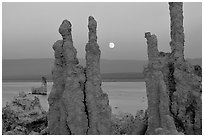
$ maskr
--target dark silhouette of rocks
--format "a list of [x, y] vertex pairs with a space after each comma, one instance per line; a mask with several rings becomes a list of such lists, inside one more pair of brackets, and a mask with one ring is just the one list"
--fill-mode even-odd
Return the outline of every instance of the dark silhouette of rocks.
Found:
[[60, 26], [59, 32], [62, 36], [63, 40], [59, 40], [53, 44], [53, 48], [55, 52], [55, 60], [54, 67], [52, 71], [53, 81], [53, 87], [48, 99], [49, 105], [48, 124], [49, 134], [79, 134], [83, 135], [88, 134], [110, 134], [110, 127], [111, 111], [108, 100], [108, 96], [101, 91], [100, 61], [100, 52], [99, 47], [97, 44], [96, 28], [97, 26], [96, 22], [93, 17], [89, 17], [89, 41], [86, 47], [86, 60], [87, 62], [86, 69], [81, 66], [76, 56], [77, 52], [73, 45], [72, 37], [71, 32], [71, 24], [68, 20], [64, 20]]
[[30, 132], [34, 133], [41, 134], [41, 131], [47, 128], [47, 113], [45, 112], [40, 104], [39, 98], [36, 97], [36, 96], [33, 98], [28, 97], [24, 92], [22, 92], [10, 102], [4, 107], [2, 109], [2, 132], [3, 134], [12, 135], [26, 135], [32, 133]]
[[184, 58], [184, 39], [183, 16], [183, 3], [177, 2], [170, 2], [169, 6], [171, 21], [171, 40], [170, 44], [171, 48], [171, 53], [158, 52], [157, 41], [157, 37], [149, 32], [145, 33], [145, 38], [147, 39], [148, 51], [148, 60], [149, 58], [148, 66], [144, 70], [148, 102], [148, 126], [146, 134], [202, 134], [202, 103], [201, 96], [202, 90], [201, 86], [202, 82], [201, 75], [201, 66], [193, 66], [188, 63]]
[[45, 77], [42, 77], [41, 82], [41, 86], [36, 88], [34, 86], [31, 90], [31, 93], [34, 94], [43, 95], [47, 95], [47, 82]]

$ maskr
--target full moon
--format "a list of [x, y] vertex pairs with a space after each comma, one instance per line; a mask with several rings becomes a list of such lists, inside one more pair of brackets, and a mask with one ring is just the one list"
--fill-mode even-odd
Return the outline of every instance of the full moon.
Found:
[[115, 46], [115, 44], [111, 42], [110, 44], [109, 42], [109, 47], [112, 48], [116, 47]]

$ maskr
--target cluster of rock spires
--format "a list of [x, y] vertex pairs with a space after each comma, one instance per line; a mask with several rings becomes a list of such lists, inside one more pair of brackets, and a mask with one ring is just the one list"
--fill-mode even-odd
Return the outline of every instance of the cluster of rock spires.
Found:
[[53, 48], [55, 52], [55, 60], [54, 67], [52, 71], [53, 81], [53, 86], [50, 94], [48, 100], [49, 104], [48, 121], [48, 126], [50, 134], [70, 134], [74, 135], [79, 134], [83, 135], [88, 134], [90, 135], [95, 134], [111, 134], [111, 108], [109, 105], [108, 95], [102, 91], [101, 86], [100, 63], [100, 51], [99, 47], [97, 43], [97, 37], [96, 33], [97, 23], [94, 18], [90, 15], [88, 22], [89, 36], [89, 40], [86, 46], [86, 67], [84, 68], [80, 65], [78, 60], [76, 56], [77, 52], [73, 45], [71, 30], [72, 25], [68, 20], [64, 20], [60, 26], [59, 32], [62, 36], [63, 40], [59, 40], [53, 44]]
[[184, 58], [184, 39], [183, 16], [183, 3], [177, 2], [170, 2], [169, 6], [171, 22], [171, 40], [170, 44], [171, 48], [171, 53], [158, 52], [157, 38], [156, 35], [152, 34], [149, 32], [145, 33], [145, 38], [147, 39], [148, 51], [148, 60], [149, 58], [148, 66], [144, 70], [148, 103], [148, 126], [146, 134], [198, 134], [202, 134], [202, 89], [201, 67], [197, 65], [195, 66], [190, 65]]
[[149, 60], [148, 65], [144, 70], [148, 101], [148, 106], [147, 115], [142, 118], [136, 118], [136, 122], [130, 117], [124, 119], [124, 117], [118, 119], [118, 118], [111, 116], [111, 109], [109, 105], [108, 96], [101, 89], [100, 60], [100, 50], [98, 45], [96, 32], [97, 24], [94, 18], [90, 16], [88, 25], [89, 33], [89, 40], [86, 46], [86, 67], [84, 68], [80, 65], [76, 56], [77, 52], [73, 45], [71, 30], [71, 23], [65, 19], [59, 28], [59, 32], [62, 36], [63, 40], [58, 40], [53, 46], [55, 53], [55, 65], [52, 72], [53, 76], [53, 87], [48, 100], [50, 105], [48, 117], [48, 127], [51, 134], [87, 134], [91, 135], [96, 134], [176, 134], [202, 134], [202, 125], [201, 74], [201, 66], [191, 66], [184, 58], [184, 36], [182, 3], [169, 3], [171, 22], [171, 40], [170, 44], [172, 52], [170, 53], [159, 52], [157, 45], [157, 37], [148, 32], [144, 35], [147, 40], [148, 50], [148, 56]]
[[[25, 93], [21, 93], [10, 103], [3, 108], [2, 115], [2, 120], [3, 134], [45, 134], [94, 135], [127, 134], [131, 135], [154, 134], [202, 134], [202, 84], [201, 67], [197, 65], [192, 67], [184, 58], [184, 36], [182, 3], [169, 3], [171, 22], [171, 53], [158, 52], [157, 37], [149, 32], [145, 33], [145, 38], [147, 39], [149, 64], [144, 70], [148, 103], [148, 107], [147, 112], [139, 111], [134, 118], [131, 114], [113, 115], [111, 112], [111, 108], [109, 105], [108, 95], [102, 91], [101, 86], [100, 63], [100, 56], [101, 52], [97, 43], [97, 36], [96, 34], [97, 22], [91, 15], [88, 20], [89, 39], [86, 45], [86, 68], [81, 66], [77, 58], [77, 52], [73, 45], [71, 30], [71, 23], [65, 19], [60, 26], [59, 32], [62, 36], [63, 40], [59, 40], [54, 43], [53, 48], [55, 52], [55, 60], [54, 67], [52, 71], [53, 81], [53, 87], [48, 99], [49, 105], [49, 109], [48, 114], [43, 110], [37, 97], [33, 99], [29, 99]], [[43, 85], [46, 85], [46, 81], [44, 78]]]
[[[76, 56], [77, 52], [73, 45], [71, 30], [71, 23], [65, 19], [60, 26], [59, 31], [63, 38], [63, 40], [58, 40], [53, 46], [55, 53], [55, 61], [52, 73], [53, 77], [53, 87], [48, 99], [49, 105], [49, 109], [48, 113], [43, 110], [38, 98], [35, 95], [33, 100], [32, 96], [22, 92], [3, 108], [2, 122], [3, 134], [6, 135], [17, 135], [21, 134], [28, 135], [33, 135], [58, 134], [56, 135], [65, 134], [89, 135], [122, 134], [144, 134], [147, 126], [147, 118], [144, 112], [139, 112], [135, 118], [130, 114], [115, 115], [111, 113], [111, 108], [109, 105], [108, 95], [102, 91], [101, 86], [100, 63], [100, 56], [101, 52], [97, 43], [97, 37], [96, 32], [97, 24], [94, 18], [90, 16], [88, 25], [89, 31], [89, 40], [86, 46], [86, 67], [84, 68], [80, 65]], [[42, 86], [47, 86], [46, 79], [42, 77]], [[32, 92], [35, 94], [39, 94], [43, 92]], [[35, 87], [36, 91], [42, 91]]]

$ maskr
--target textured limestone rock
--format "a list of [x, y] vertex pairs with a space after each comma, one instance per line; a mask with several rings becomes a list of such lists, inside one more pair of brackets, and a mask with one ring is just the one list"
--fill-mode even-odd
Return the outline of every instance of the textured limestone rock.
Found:
[[34, 94], [45, 95], [47, 95], [47, 82], [45, 77], [42, 77], [41, 85], [42, 84], [41, 86], [36, 88], [34, 86], [31, 90], [33, 95]]
[[52, 71], [53, 81], [53, 87], [48, 99], [49, 105], [48, 125], [50, 134], [86, 134], [88, 126], [88, 119], [86, 113], [84, 101], [84, 88], [85, 76], [83, 67], [78, 64], [79, 62], [76, 56], [77, 52], [73, 45], [72, 37], [71, 32], [71, 24], [68, 20], [64, 20], [60, 26], [59, 32], [62, 36], [63, 40], [59, 40], [53, 44], [53, 48], [55, 52], [55, 60], [54, 67]]
[[184, 58], [184, 41], [183, 14], [182, 3], [169, 3], [170, 14], [171, 18], [171, 40], [170, 44], [171, 48], [171, 53], [167, 53], [159, 52], [157, 46], [157, 39], [155, 35], [151, 35], [149, 32], [144, 35], [147, 40], [148, 50], [148, 57], [149, 61], [147, 66], [144, 71], [147, 90], [148, 104], [148, 127], [147, 134], [182, 134], [178, 132], [182, 132], [185, 134], [202, 134], [202, 105], [201, 94], [202, 90], [201, 75], [201, 66], [193, 66], [186, 62]]
[[[14, 129], [10, 131], [8, 131], [2, 134], [5, 135], [26, 135], [27, 133], [26, 128], [21, 126], [18, 126], [14, 127]], [[33, 132], [32, 130], [30, 133]]]
[[179, 2], [170, 2], [169, 5], [170, 14], [171, 26], [171, 41], [170, 43], [172, 54], [175, 60], [181, 62], [179, 61], [184, 61], [184, 36], [183, 19], [183, 3]]
[[59, 27], [59, 32], [62, 36], [63, 40], [59, 40], [53, 44], [53, 48], [55, 52], [55, 62], [54, 67], [52, 72], [53, 78], [53, 87], [48, 99], [49, 105], [48, 125], [50, 134], [83, 134], [81, 135], [90, 134], [111, 134], [110, 128], [111, 124], [110, 120], [111, 118], [111, 108], [110, 108], [107, 94], [103, 93], [101, 86], [100, 63], [100, 51], [97, 42], [96, 30], [97, 24], [93, 17], [89, 17], [89, 41], [86, 47], [86, 72], [83, 67], [78, 64], [79, 62], [76, 56], [77, 52], [73, 45], [72, 37], [71, 32], [71, 23], [65, 19]]
[[168, 91], [165, 83], [163, 79], [163, 75], [161, 71], [155, 70], [152, 67], [149, 71], [147, 67], [145, 74], [145, 78], [147, 92], [148, 102], [148, 128], [146, 134], [159, 134], [157, 130], [161, 128], [163, 130], [165, 130], [166, 131], [161, 133], [163, 133], [167, 132], [171, 134], [178, 134], [173, 118], [170, 116], [169, 105], [169, 100]]
[[91, 16], [88, 18], [89, 40], [86, 46], [86, 79], [85, 86], [86, 102], [88, 113], [87, 111], [88, 117], [88, 134], [111, 134], [111, 108], [109, 105], [108, 95], [102, 91], [101, 86], [100, 64], [100, 55], [101, 53], [99, 47], [97, 43], [97, 38], [96, 31], [97, 23], [95, 19]]
[[22, 92], [10, 102], [2, 109], [2, 122], [3, 134], [16, 134], [14, 135], [21, 134], [28, 134], [32, 131], [34, 131], [40, 133], [47, 125], [47, 114], [41, 107], [39, 99], [36, 97], [34, 97], [34, 100], [32, 97], [28, 97], [28, 95], [23, 92]]

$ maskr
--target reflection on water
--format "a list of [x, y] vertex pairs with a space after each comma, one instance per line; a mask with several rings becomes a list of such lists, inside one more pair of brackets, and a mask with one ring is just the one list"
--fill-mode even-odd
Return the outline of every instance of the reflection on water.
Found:
[[[103, 91], [107, 93], [109, 97], [109, 102], [112, 108], [112, 113], [125, 112], [135, 114], [137, 110], [144, 109], [148, 108], [147, 107], [147, 102], [145, 84], [144, 82], [104, 82], [103, 81], [102, 86]], [[33, 87], [37, 87], [41, 85], [41, 83], [39, 82], [7, 82], [2, 84], [2, 104], [4, 107], [9, 100], [10, 100], [20, 92], [23, 91], [30, 94], [32, 86]], [[38, 95], [34, 95], [39, 97], [42, 105], [45, 110], [48, 110], [49, 106], [47, 101], [48, 95], [46, 96]], [[48, 82], [48, 94], [50, 93], [52, 85], [52, 82]], [[33, 95], [28, 95], [31, 96], [35, 96]]]

